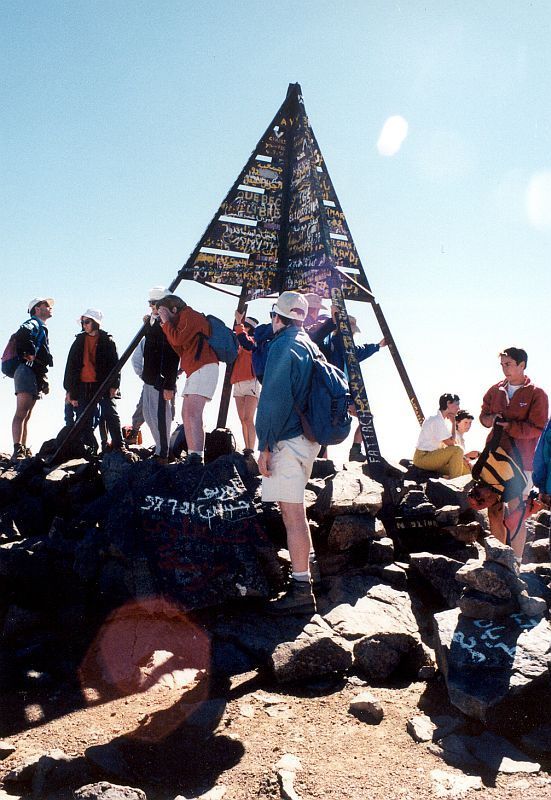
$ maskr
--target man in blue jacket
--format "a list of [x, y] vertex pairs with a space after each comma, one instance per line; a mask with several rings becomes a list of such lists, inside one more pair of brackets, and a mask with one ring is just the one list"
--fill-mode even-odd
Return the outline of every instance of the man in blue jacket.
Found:
[[301, 421], [297, 409], [303, 410], [310, 388], [313, 365], [310, 340], [302, 327], [308, 311], [308, 305], [303, 295], [293, 291], [285, 291], [278, 299], [272, 310], [272, 325], [275, 336], [270, 345], [256, 419], [256, 427], [260, 453], [258, 464], [262, 477], [262, 499], [266, 502], [278, 502], [287, 534], [287, 542], [292, 564], [292, 581], [289, 589], [282, 598], [271, 603], [271, 613], [312, 614], [317, 610], [311, 587], [310, 562], [313, 552], [310, 532], [305, 511], [304, 490], [311, 473], [314, 460], [320, 448], [318, 442], [312, 442], [304, 436]]
[[12, 463], [25, 458], [31, 454], [27, 446], [27, 428], [36, 400], [49, 391], [47, 376], [48, 368], [54, 364], [49, 347], [48, 331], [45, 323], [52, 315], [54, 300], [50, 298], [39, 297], [31, 300], [28, 306], [29, 319], [21, 325], [16, 334], [17, 355], [21, 361], [14, 374], [14, 388], [16, 396], [16, 410], [12, 423], [12, 432], [14, 447]]

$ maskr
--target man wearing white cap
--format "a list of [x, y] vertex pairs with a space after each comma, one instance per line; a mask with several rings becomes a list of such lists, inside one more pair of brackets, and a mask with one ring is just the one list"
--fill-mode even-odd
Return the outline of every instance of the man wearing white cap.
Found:
[[[83, 331], [77, 335], [68, 355], [64, 378], [64, 387], [67, 392], [67, 399], [76, 409], [78, 420], [97, 389], [119, 360], [115, 343], [111, 336], [100, 328], [103, 316], [100, 310], [93, 308], [88, 308], [79, 319]], [[116, 373], [98, 403], [101, 411], [101, 416], [107, 426], [113, 449], [122, 449], [123, 442], [120, 421], [115, 403], [120, 383], [120, 373]], [[93, 433], [92, 414], [83, 427], [82, 440], [95, 451], [97, 446]]]
[[284, 596], [271, 604], [271, 612], [279, 614], [314, 614], [316, 607], [311, 585], [310, 566], [312, 550], [311, 536], [305, 512], [304, 490], [320, 445], [304, 437], [301, 420], [297, 410], [304, 408], [310, 388], [313, 366], [310, 341], [302, 326], [309, 310], [305, 296], [293, 291], [285, 291], [278, 299], [271, 312], [273, 329], [275, 336], [270, 345], [256, 419], [256, 426], [260, 453], [258, 464], [262, 477], [262, 500], [269, 502], [278, 502], [286, 530], [288, 547], [292, 564], [292, 579], [290, 587]]
[[14, 375], [14, 388], [16, 396], [16, 411], [12, 423], [12, 432], [14, 447], [12, 458], [14, 462], [30, 455], [27, 445], [27, 428], [36, 400], [49, 391], [47, 376], [48, 367], [54, 364], [49, 348], [48, 331], [44, 323], [52, 316], [52, 309], [54, 302], [53, 298], [35, 297], [29, 303], [28, 308], [29, 320], [22, 324], [16, 334], [17, 355], [20, 360]]

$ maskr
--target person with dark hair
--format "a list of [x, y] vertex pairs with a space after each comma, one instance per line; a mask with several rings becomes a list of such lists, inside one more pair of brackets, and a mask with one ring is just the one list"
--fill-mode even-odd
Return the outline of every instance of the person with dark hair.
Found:
[[12, 424], [12, 433], [14, 448], [11, 460], [15, 462], [32, 455], [27, 446], [27, 428], [36, 401], [49, 391], [47, 376], [48, 368], [54, 365], [49, 346], [48, 331], [44, 323], [52, 316], [53, 298], [38, 297], [31, 300], [28, 306], [29, 319], [21, 325], [15, 336], [17, 355], [20, 361], [14, 373], [14, 389], [16, 397], [16, 409]]
[[155, 444], [154, 458], [161, 464], [168, 464], [172, 419], [172, 403], [174, 399], [179, 360], [178, 355], [167, 340], [161, 327], [161, 320], [157, 304], [168, 294], [162, 287], [153, 287], [149, 294], [150, 314], [144, 317], [143, 360], [140, 377], [144, 384], [141, 397], [144, 420], [149, 428]]
[[236, 310], [234, 330], [238, 338], [240, 346], [236, 360], [233, 365], [231, 376], [231, 381], [236, 407], [242, 430], [244, 442], [243, 455], [252, 457], [256, 440], [255, 417], [260, 391], [260, 384], [253, 369], [252, 360], [254, 341], [254, 332], [259, 323], [257, 319]]
[[458, 412], [460, 403], [458, 395], [450, 393], [445, 393], [439, 397], [439, 408], [436, 414], [425, 419], [421, 429], [413, 459], [413, 464], [418, 468], [437, 472], [450, 478], [458, 477], [469, 472], [463, 461], [463, 450], [456, 442], [456, 423], [455, 419]]
[[[113, 339], [107, 332], [101, 329], [103, 314], [99, 309], [89, 308], [80, 317], [82, 332], [77, 335], [69, 351], [64, 378], [64, 387], [67, 393], [67, 400], [76, 410], [78, 420], [99, 386], [118, 362], [117, 348]], [[120, 380], [120, 373], [116, 373], [98, 403], [101, 416], [111, 437], [112, 450], [123, 450], [123, 440], [120, 421], [115, 402], [119, 392]], [[94, 414], [90, 414], [84, 424], [81, 436], [83, 443], [89, 446], [95, 452], [97, 448], [97, 443], [93, 434], [93, 426]]]
[[304, 409], [310, 388], [313, 368], [312, 345], [303, 327], [308, 309], [306, 298], [297, 292], [287, 291], [281, 294], [271, 312], [274, 338], [269, 348], [261, 395], [259, 400], [256, 423], [260, 454], [258, 464], [262, 479], [262, 500], [268, 502], [278, 502], [285, 527], [292, 568], [291, 586], [282, 598], [271, 603], [271, 612], [277, 614], [313, 614], [317, 610], [311, 584], [311, 565], [314, 560], [311, 537], [305, 511], [304, 490], [320, 445], [307, 439], [303, 432], [299, 410]]
[[[534, 455], [537, 443], [548, 421], [548, 398], [544, 390], [534, 385], [525, 372], [528, 356], [524, 348], [510, 347], [503, 350], [499, 355], [504, 379], [490, 387], [483, 398], [480, 419], [481, 425], [492, 429], [488, 437], [488, 441], [492, 438], [495, 427], [502, 431], [500, 446], [519, 461], [526, 478], [526, 485], [522, 497], [508, 502], [506, 509], [503, 503], [496, 504], [488, 509], [491, 533], [504, 543], [510, 538], [506, 523], [505, 515], [515, 511], [523, 502], [523, 498], [527, 498], [532, 488], [532, 472]], [[526, 535], [525, 525], [521, 524], [517, 529], [511, 543], [518, 561], [522, 560]]]
[[158, 306], [162, 330], [168, 341], [180, 358], [180, 369], [186, 373], [187, 378], [183, 391], [182, 419], [188, 450], [188, 463], [198, 465], [203, 464], [205, 436], [204, 432], [203, 415], [206, 403], [211, 400], [216, 390], [219, 368], [219, 359], [209, 343], [210, 327], [208, 320], [203, 314], [195, 311], [176, 295], [168, 295], [159, 301]]
[[460, 409], [455, 418], [456, 428], [456, 443], [460, 446], [463, 451], [464, 457], [464, 464], [470, 473], [472, 467], [471, 462], [479, 458], [480, 452], [476, 450], [467, 451], [464, 436], [471, 428], [474, 416], [464, 409]]

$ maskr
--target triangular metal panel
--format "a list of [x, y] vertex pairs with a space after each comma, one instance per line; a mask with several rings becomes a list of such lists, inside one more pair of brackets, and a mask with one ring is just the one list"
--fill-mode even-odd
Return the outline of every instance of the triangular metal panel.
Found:
[[322, 155], [306, 115], [299, 84], [290, 84], [286, 98], [220, 207], [187, 263], [180, 271], [179, 278], [245, 287], [247, 298], [267, 296], [289, 288], [314, 292], [329, 299], [333, 287], [341, 284], [346, 298], [369, 301], [369, 296], [343, 278], [333, 267], [339, 267], [368, 289], [369, 285]]

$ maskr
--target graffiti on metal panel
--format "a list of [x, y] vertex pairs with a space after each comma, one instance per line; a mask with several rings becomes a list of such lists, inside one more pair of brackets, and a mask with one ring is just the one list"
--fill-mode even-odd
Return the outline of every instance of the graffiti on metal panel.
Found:
[[[335, 277], [332, 265], [355, 269], [354, 278], [362, 285], [368, 285], [360, 260], [303, 105], [302, 98], [298, 97], [296, 106], [284, 103], [265, 135], [258, 143], [252, 155], [201, 241], [194, 261], [180, 272], [182, 277], [217, 283], [246, 286], [250, 297], [262, 297], [282, 287], [315, 292], [326, 298], [330, 297], [331, 289], [340, 285], [340, 279]], [[342, 286], [346, 297], [361, 300], [366, 299], [359, 289], [350, 283]], [[282, 210], [285, 206], [288, 219], [282, 221]], [[285, 231], [286, 240], [281, 242], [280, 231]]]

